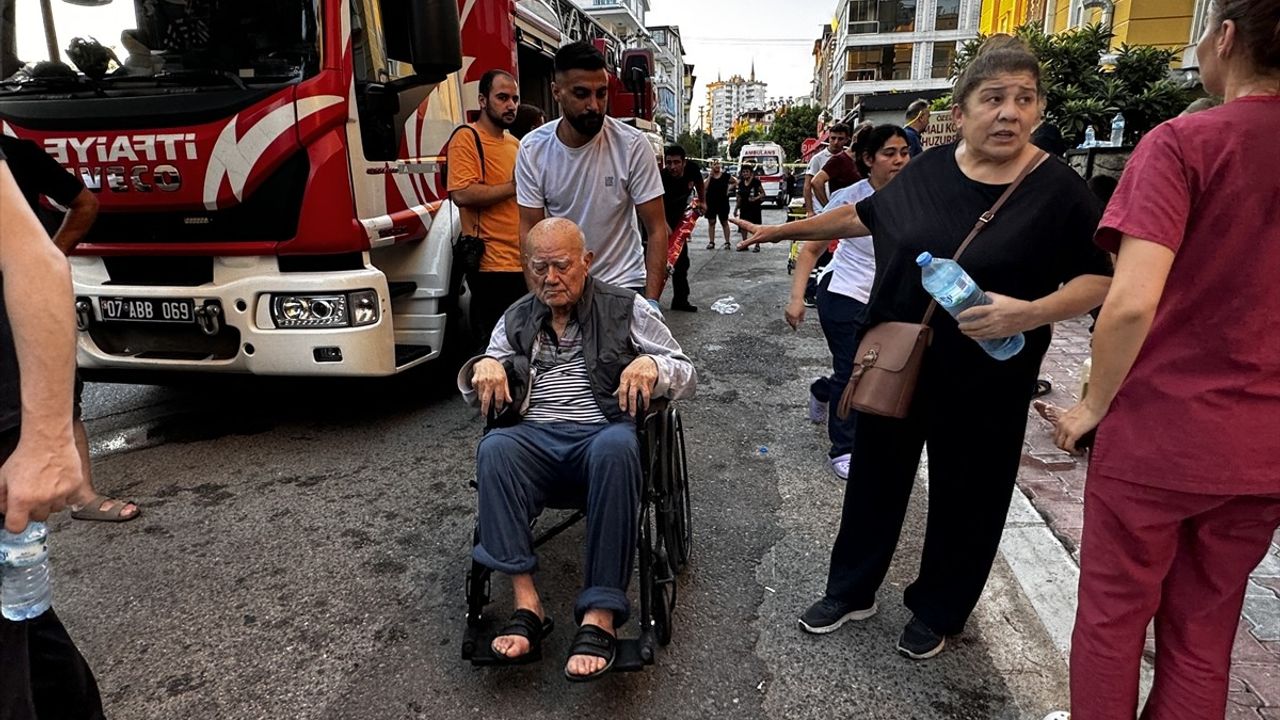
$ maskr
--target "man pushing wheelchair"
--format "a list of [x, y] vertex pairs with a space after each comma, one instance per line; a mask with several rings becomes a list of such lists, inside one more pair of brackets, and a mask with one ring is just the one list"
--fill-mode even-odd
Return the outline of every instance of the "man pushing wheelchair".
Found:
[[472, 557], [478, 564], [512, 577], [515, 612], [491, 643], [494, 656], [504, 665], [531, 662], [541, 658], [541, 642], [553, 626], [541, 603], [532, 575], [537, 566], [531, 523], [547, 506], [586, 505], [584, 586], [575, 603], [575, 619], [579, 624], [564, 671], [570, 681], [594, 680], [612, 667], [617, 649], [616, 630], [631, 614], [627, 591], [636, 551], [642, 470], [636, 420], [653, 398], [679, 399], [693, 395], [697, 373], [655, 309], [637, 293], [594, 280], [588, 272], [593, 259], [581, 230], [571, 220], [555, 218], [541, 221], [530, 231], [521, 251], [532, 291], [508, 309], [493, 331], [486, 352], [463, 366], [458, 377], [463, 396], [494, 421], [477, 448], [478, 530]]

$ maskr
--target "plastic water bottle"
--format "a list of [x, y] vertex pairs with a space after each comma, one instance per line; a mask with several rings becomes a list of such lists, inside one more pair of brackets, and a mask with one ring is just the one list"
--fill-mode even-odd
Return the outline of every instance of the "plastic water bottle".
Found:
[[[924, 252], [917, 257], [917, 263], [922, 269], [922, 285], [952, 316], [957, 316], [965, 310], [973, 307], [991, 304], [991, 300], [977, 285], [958, 263], [949, 259], [934, 259], [930, 253]], [[995, 359], [1006, 360], [1021, 351], [1026, 342], [1022, 332], [1012, 336], [993, 340], [977, 340], [978, 344]]]
[[1083, 148], [1088, 148], [1095, 147], [1097, 144], [1095, 128], [1091, 125], [1086, 128], [1084, 139], [1084, 141], [1081, 146]]
[[1124, 116], [1118, 112], [1112, 121], [1111, 128], [1110, 145], [1114, 147], [1121, 147], [1123, 143], [1125, 124]]
[[28, 620], [42, 615], [51, 605], [52, 593], [47, 542], [47, 528], [43, 522], [29, 522], [25, 530], [15, 534], [0, 529], [0, 615], [13, 622]]

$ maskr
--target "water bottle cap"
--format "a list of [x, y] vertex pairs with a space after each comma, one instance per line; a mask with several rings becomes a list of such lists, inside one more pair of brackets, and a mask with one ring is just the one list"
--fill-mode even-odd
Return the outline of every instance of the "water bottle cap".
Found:
[[930, 253], [926, 251], [919, 254], [916, 260], [919, 267], [925, 267], [931, 264], [934, 258]]

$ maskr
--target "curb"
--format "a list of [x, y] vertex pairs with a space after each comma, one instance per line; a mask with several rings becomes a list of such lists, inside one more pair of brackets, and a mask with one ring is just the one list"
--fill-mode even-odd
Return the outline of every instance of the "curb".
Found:
[[[1047, 523], [1020, 488], [1015, 487], [1000, 546], [1000, 551], [1041, 624], [1061, 656], [1064, 664], [1069, 667], [1071, 639], [1078, 599], [1079, 567], [1069, 551], [1053, 533]], [[1139, 688], [1139, 708], [1144, 703], [1153, 681], [1153, 665], [1144, 652], [1140, 671]]]

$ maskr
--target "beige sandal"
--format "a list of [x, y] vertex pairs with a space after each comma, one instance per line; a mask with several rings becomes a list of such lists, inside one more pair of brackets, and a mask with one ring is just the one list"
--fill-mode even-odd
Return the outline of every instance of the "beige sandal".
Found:
[[[79, 520], [110, 522], [125, 522], [136, 519], [141, 513], [141, 508], [135, 502], [117, 499], [98, 494], [87, 503], [78, 508], [72, 507], [71, 518]], [[132, 505], [135, 510], [131, 515], [123, 515], [125, 509]], [[108, 502], [114, 503], [111, 507], [105, 510], [100, 508]]]

